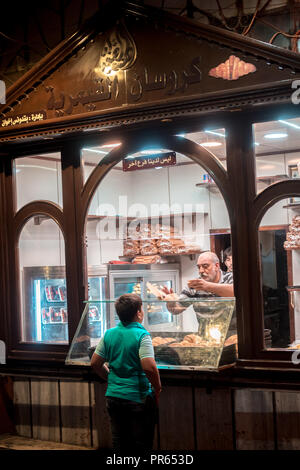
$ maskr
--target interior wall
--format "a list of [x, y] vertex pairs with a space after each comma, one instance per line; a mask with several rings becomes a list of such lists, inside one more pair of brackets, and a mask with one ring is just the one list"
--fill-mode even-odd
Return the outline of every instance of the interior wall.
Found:
[[[208, 187], [195, 186], [201, 182], [205, 170], [195, 163], [187, 165], [125, 173], [120, 169], [114, 169], [105, 177], [99, 186], [91, 202], [88, 213], [92, 215], [109, 214], [126, 216], [129, 207], [133, 210], [138, 208], [131, 205], [138, 203], [144, 204], [149, 213], [151, 204], [165, 204], [169, 205], [177, 204], [182, 207], [186, 204], [206, 214], [203, 218], [203, 235], [200, 239], [200, 243], [203, 249], [209, 249], [210, 245], [209, 238], [209, 229], [230, 228], [229, 219], [227, 209], [220, 191], [214, 186]], [[62, 205], [60, 163], [41, 160], [42, 164], [32, 166], [32, 159], [28, 158], [18, 159], [18, 164], [28, 164], [17, 174], [19, 201], [19, 207], [35, 198], [45, 198]], [[49, 241], [46, 235], [42, 234], [40, 249], [37, 249], [36, 241], [30, 241], [30, 237], [23, 241], [22, 258], [24, 265], [39, 265], [43, 264], [56, 265], [64, 264], [64, 258], [63, 241], [57, 237], [56, 241]], [[89, 221], [87, 225], [86, 234], [88, 242], [87, 256], [89, 265], [98, 265], [107, 262], [111, 259], [116, 259], [123, 254], [123, 240], [99, 241], [98, 231], [99, 227], [97, 221]], [[285, 155], [278, 155], [271, 157], [257, 159], [257, 176], [269, 176], [273, 174], [287, 174], [289, 164], [294, 164], [298, 153]], [[290, 201], [287, 199], [274, 205], [264, 216], [261, 225], [275, 225], [290, 224], [294, 212], [281, 208]], [[89, 165], [86, 169], [87, 174], [92, 173], [93, 167]], [[259, 189], [268, 186], [263, 183], [259, 183]], [[32, 185], [32, 174], [37, 184]], [[272, 161], [273, 169], [266, 164]], [[188, 261], [183, 262], [188, 271]], [[135, 211], [128, 215], [139, 215]], [[126, 202], [124, 197], [120, 200], [119, 196], [126, 196]]]
[[62, 183], [61, 172], [60, 153], [55, 154], [45, 154], [44, 157], [49, 158], [49, 160], [26, 157], [19, 158], [15, 160], [15, 172], [17, 201], [17, 211], [26, 204], [35, 200], [45, 200], [53, 202], [62, 207]]

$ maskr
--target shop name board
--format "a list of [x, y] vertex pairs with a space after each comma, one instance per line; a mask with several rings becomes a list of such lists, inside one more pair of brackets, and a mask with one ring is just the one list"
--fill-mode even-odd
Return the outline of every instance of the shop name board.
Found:
[[95, 84], [92, 88], [78, 91], [78, 93], [74, 95], [66, 93], [51, 86], [45, 87], [46, 92], [50, 94], [46, 107], [49, 111], [55, 110], [56, 117], [73, 114], [73, 110], [79, 105], [85, 106], [86, 111], [93, 111], [97, 108], [97, 103], [109, 100], [117, 100], [121, 94], [127, 93], [129, 102], [139, 102], [146, 93], [164, 90], [167, 96], [172, 96], [177, 92], [182, 93], [191, 86], [201, 82], [202, 75], [199, 66], [202, 57], [196, 57], [191, 62], [188, 68], [180, 71], [173, 69], [169, 72], [163, 71], [159, 71], [151, 77], [149, 72], [149, 68], [145, 67], [142, 73], [135, 73], [128, 77], [127, 91], [123, 89], [125, 82], [119, 79], [117, 74], [113, 77], [96, 78], [92, 79]]
[[146, 157], [137, 157], [130, 159], [123, 159], [123, 171], [132, 171], [144, 169], [151, 169], [159, 167], [163, 167], [176, 165], [176, 152], [170, 152], [157, 155], [150, 155]]
[[24, 124], [26, 124], [43, 120], [47, 118], [45, 111], [37, 111], [39, 112], [26, 113], [19, 115], [14, 116], [5, 118], [1, 120], [1, 127], [14, 126]]

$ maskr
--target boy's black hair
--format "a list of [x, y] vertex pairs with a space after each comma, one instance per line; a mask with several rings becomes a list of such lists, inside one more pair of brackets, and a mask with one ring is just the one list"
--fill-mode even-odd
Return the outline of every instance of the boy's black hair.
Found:
[[225, 262], [226, 260], [226, 258], [230, 256], [232, 256], [232, 251], [231, 246], [230, 246], [226, 248], [223, 253], [224, 259]]
[[136, 314], [142, 307], [142, 299], [138, 295], [134, 294], [124, 294], [118, 298], [115, 302], [115, 308], [118, 316], [121, 322], [132, 322], [132, 321]]

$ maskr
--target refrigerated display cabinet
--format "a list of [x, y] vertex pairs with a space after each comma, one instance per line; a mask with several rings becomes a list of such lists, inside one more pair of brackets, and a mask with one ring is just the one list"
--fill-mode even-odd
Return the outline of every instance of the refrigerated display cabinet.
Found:
[[[39, 267], [23, 267], [24, 294], [23, 315], [23, 336], [26, 341], [60, 344], [68, 344], [68, 314], [65, 270], [64, 266], [43, 266]], [[106, 266], [96, 266], [88, 269], [88, 297], [90, 301], [90, 306], [87, 318], [90, 326], [90, 334], [96, 337], [102, 336], [106, 328], [106, 305], [92, 302], [95, 299], [99, 300], [107, 298], [107, 271]]]
[[[149, 320], [149, 305], [155, 305], [157, 312], [163, 313], [171, 307], [169, 302], [147, 298], [143, 300], [145, 315], [143, 325], [147, 326], [152, 338], [157, 366], [162, 369], [201, 369], [214, 370], [218, 368], [235, 362], [237, 354], [237, 337], [230, 328], [231, 321], [235, 307], [235, 298], [219, 298], [214, 297], [202, 299], [196, 298], [178, 302], [182, 308], [181, 313], [173, 316], [177, 318], [170, 327], [164, 320], [151, 326]], [[75, 335], [66, 359], [66, 365], [84, 365], [89, 366], [92, 354], [100, 339], [91, 335], [89, 324], [86, 320], [90, 307], [91, 302], [87, 301]], [[198, 330], [191, 332], [182, 330], [182, 322], [176, 320], [185, 316], [194, 316], [198, 325]], [[94, 302], [98, 305], [105, 304], [108, 312], [115, 311], [114, 305], [115, 299]]]
[[42, 267], [23, 267], [24, 290], [23, 329], [23, 335], [26, 341], [34, 342], [55, 343], [68, 343], [68, 320], [67, 297], [65, 277], [65, 270], [63, 266], [59, 266], [51, 267], [46, 266]]
[[[151, 301], [156, 299], [147, 288], [147, 281], [158, 287], [163, 287], [172, 288], [175, 292], [180, 290], [180, 265], [176, 263], [169, 264], [125, 265], [108, 265], [109, 295], [109, 299], [115, 299], [124, 294], [129, 293], [135, 293], [147, 300], [144, 307], [146, 309], [145, 322], [145, 327], [155, 331], [155, 328], [159, 330], [162, 323], [165, 324], [166, 331], [176, 325], [181, 321], [175, 318], [166, 308], [157, 307], [156, 303]], [[111, 304], [109, 306], [110, 312], [109, 327], [115, 326], [119, 321]]]

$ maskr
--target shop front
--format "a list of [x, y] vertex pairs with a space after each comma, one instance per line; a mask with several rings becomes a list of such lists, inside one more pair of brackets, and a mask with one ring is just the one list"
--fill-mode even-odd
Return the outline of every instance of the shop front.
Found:
[[[124, 293], [138, 293], [144, 300], [146, 328], [151, 332], [163, 383], [159, 423], [154, 445], [159, 449], [300, 449], [300, 438], [295, 432], [300, 423], [298, 347], [300, 349], [299, 297], [300, 271], [300, 115], [299, 106], [300, 62], [297, 54], [247, 38], [124, 1], [117, 10], [109, 2], [105, 15], [96, 15], [74, 36], [60, 44], [8, 91], [6, 103], [1, 109], [0, 239], [1, 293], [0, 338], [6, 345], [6, 363], [0, 366], [3, 387], [13, 386], [14, 422], [19, 435], [109, 449], [111, 441], [104, 397], [105, 386], [92, 372], [89, 363], [91, 351], [105, 331], [117, 323], [113, 300]], [[234, 294], [180, 298], [191, 280], [199, 277], [198, 255], [210, 251], [216, 253], [223, 277], [232, 272]], [[163, 290], [175, 293], [178, 310], [159, 294]]]

